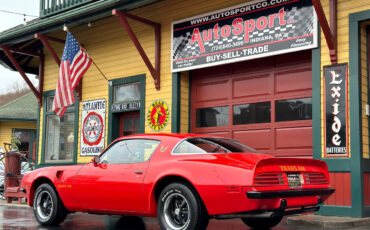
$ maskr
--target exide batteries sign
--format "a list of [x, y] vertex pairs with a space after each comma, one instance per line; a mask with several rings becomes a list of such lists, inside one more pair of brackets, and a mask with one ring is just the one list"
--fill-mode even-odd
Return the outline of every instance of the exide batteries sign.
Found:
[[254, 1], [213, 12], [177, 21], [172, 23], [172, 72], [194, 69], [234, 62], [301, 50], [314, 48], [317, 47], [317, 20], [311, 0], [268, 0], [266, 1]]
[[325, 103], [324, 101], [325, 136], [325, 142], [324, 157], [349, 157], [348, 144], [348, 110], [348, 68], [347, 63], [341, 64], [328, 66], [324, 66], [323, 70], [324, 74], [324, 97]]

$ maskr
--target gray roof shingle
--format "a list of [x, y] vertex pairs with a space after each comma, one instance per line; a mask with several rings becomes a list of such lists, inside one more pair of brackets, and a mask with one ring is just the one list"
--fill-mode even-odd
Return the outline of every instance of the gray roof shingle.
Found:
[[12, 101], [7, 104], [0, 107], [0, 120], [10, 120], [31, 121], [36, 121], [37, 119], [38, 104], [36, 98], [32, 92], [29, 93]]

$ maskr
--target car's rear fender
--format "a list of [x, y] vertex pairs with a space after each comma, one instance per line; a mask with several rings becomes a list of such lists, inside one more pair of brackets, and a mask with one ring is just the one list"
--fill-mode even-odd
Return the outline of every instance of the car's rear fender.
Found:
[[[241, 188], [249, 184], [247, 175], [252, 173], [251, 171], [241, 168], [224, 165], [205, 164], [205, 162], [198, 162], [182, 161], [177, 164], [175, 163], [165, 171], [160, 173], [160, 175], [156, 178], [151, 178], [150, 175], [159, 175], [154, 173], [148, 173], [144, 183], [144, 191], [148, 191], [149, 196], [145, 199], [148, 199], [150, 205], [149, 210], [151, 216], [156, 216], [156, 199], [164, 187], [171, 183], [176, 182], [185, 183], [192, 187], [202, 201], [209, 214], [212, 215], [219, 212], [220, 206], [226, 207], [228, 198], [235, 200], [235, 194], [239, 200], [241, 196], [243, 196]], [[165, 168], [158, 165], [152, 168]], [[154, 169], [149, 169], [150, 171]]]
[[201, 200], [200, 196], [197, 190], [189, 179], [179, 175], [173, 174], [166, 174], [168, 175], [164, 175], [160, 178], [157, 181], [154, 185], [149, 200], [150, 198], [150, 212], [151, 216], [156, 216], [156, 211], [157, 205], [156, 205], [160, 194], [163, 189], [168, 185], [172, 183], [181, 183], [186, 185], [195, 192], [195, 193], [200, 199]]

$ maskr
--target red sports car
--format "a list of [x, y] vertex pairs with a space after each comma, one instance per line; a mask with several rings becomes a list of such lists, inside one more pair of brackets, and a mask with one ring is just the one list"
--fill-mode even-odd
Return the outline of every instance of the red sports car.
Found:
[[53, 225], [61, 223], [69, 212], [80, 212], [148, 216], [158, 216], [161, 228], [177, 230], [190, 229], [194, 230], [205, 229], [210, 218], [224, 219], [229, 218], [241, 218], [246, 225], [256, 228], [266, 228], [276, 226], [284, 215], [317, 211], [320, 205], [335, 190], [329, 186], [329, 178], [327, 166], [323, 161], [308, 159], [278, 158], [258, 152], [234, 140], [202, 135], [188, 134], [144, 134], [118, 138], [90, 163], [83, 165], [49, 167], [32, 171], [24, 176], [21, 190], [27, 194], [28, 204], [33, 207], [35, 216], [41, 225]]

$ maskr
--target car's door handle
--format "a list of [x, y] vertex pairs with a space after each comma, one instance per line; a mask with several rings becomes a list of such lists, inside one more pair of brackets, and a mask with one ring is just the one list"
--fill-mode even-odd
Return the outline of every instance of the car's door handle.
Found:
[[135, 171], [135, 174], [143, 174], [143, 171]]

